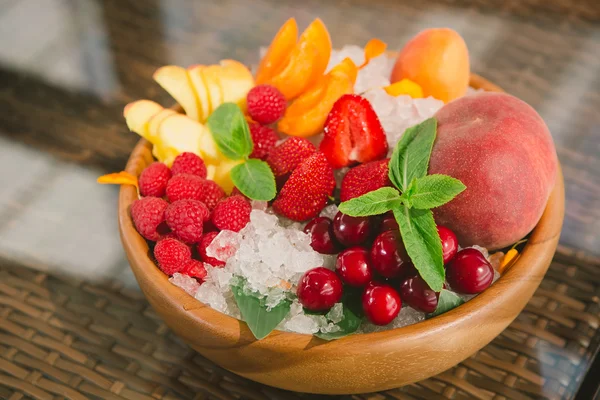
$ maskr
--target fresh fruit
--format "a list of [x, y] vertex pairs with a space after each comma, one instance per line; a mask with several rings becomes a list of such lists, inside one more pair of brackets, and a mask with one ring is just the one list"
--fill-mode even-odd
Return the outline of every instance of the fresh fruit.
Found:
[[189, 174], [196, 175], [200, 177], [205, 179], [207, 177], [207, 173], [206, 166], [203, 160], [197, 155], [193, 153], [189, 152], [183, 152], [175, 158], [171, 167], [171, 172], [173, 175], [184, 174]]
[[149, 132], [149, 120], [163, 110], [163, 107], [153, 101], [145, 100], [140, 100], [128, 104], [124, 109], [124, 115], [128, 128], [153, 143], [154, 143]]
[[224, 93], [219, 79], [220, 67], [217, 65], [208, 65], [201, 68], [200, 72], [204, 81], [209, 98], [210, 108], [211, 106], [211, 112], [214, 112], [224, 101]]
[[197, 246], [197, 250], [201, 257], [204, 262], [209, 264], [215, 267], [223, 267], [226, 263], [213, 257], [209, 257], [206, 252], [206, 250], [218, 234], [218, 232], [214, 231], [213, 232], [205, 233], [201, 239]]
[[201, 201], [189, 199], [175, 201], [166, 208], [165, 213], [166, 223], [178, 239], [186, 243], [196, 243], [202, 238], [204, 222], [209, 219], [210, 213], [207, 207]]
[[298, 300], [304, 308], [314, 312], [326, 311], [332, 307], [336, 303], [340, 301], [342, 294], [342, 283], [339, 277], [333, 272], [323, 267], [319, 267], [307, 271], [301, 278], [298, 284], [297, 291]]
[[334, 254], [339, 253], [340, 247], [334, 237], [332, 227], [332, 219], [325, 217], [316, 217], [305, 226], [304, 231], [307, 234], [311, 236], [311, 247], [316, 251], [322, 254]]
[[285, 111], [287, 104], [286, 100], [282, 93], [276, 88], [270, 85], [258, 85], [251, 89], [247, 95], [247, 105], [248, 113], [252, 119], [260, 124], [267, 125], [275, 122], [281, 118]]
[[305, 139], [301, 138], [291, 137], [271, 150], [266, 160], [276, 177], [281, 177], [293, 172], [300, 163], [315, 153], [316, 149], [312, 143]]
[[280, 29], [271, 43], [266, 53], [259, 64], [256, 75], [256, 84], [262, 84], [266, 82], [278, 72], [284, 68], [289, 59], [289, 57], [296, 44], [298, 36], [298, 28], [295, 18], [289, 18]]
[[334, 168], [340, 168], [356, 162], [364, 163], [382, 158], [386, 156], [388, 149], [387, 139], [382, 126], [376, 114], [368, 100], [358, 95], [346, 94], [336, 101], [325, 122], [324, 137], [320, 145], [320, 149]]
[[244, 162], [244, 160], [233, 160], [225, 159], [216, 166], [214, 171], [213, 180], [223, 189], [225, 193], [230, 193], [234, 186], [231, 176], [230, 172], [235, 166]]
[[445, 28], [428, 29], [421, 32], [409, 41], [400, 52], [392, 72], [391, 79], [392, 84], [407, 79], [419, 85], [422, 89], [424, 97], [432, 96], [443, 101], [448, 102], [464, 95], [468, 87], [470, 76], [469, 54], [464, 40], [455, 30]]
[[334, 218], [333, 223], [333, 231], [336, 238], [339, 242], [346, 246], [355, 246], [365, 244], [371, 237], [374, 232], [374, 228], [373, 221], [368, 217], [354, 217], [338, 212]]
[[262, 160], [266, 159], [270, 152], [276, 145], [279, 138], [276, 132], [271, 128], [267, 126], [263, 126], [257, 123], [252, 123], [249, 125], [253, 146], [253, 150], [249, 158], [257, 158]]
[[208, 209], [212, 211], [221, 199], [225, 197], [225, 193], [223, 189], [214, 181], [210, 180], [204, 180], [201, 184], [201, 188], [198, 196], [198, 200], [202, 201], [206, 205]]
[[391, 323], [401, 310], [402, 306], [402, 302], [400, 297], [396, 291], [391, 286], [384, 284], [372, 282], [368, 284], [362, 296], [362, 303], [365, 314], [371, 323], [382, 326]]
[[430, 289], [426, 282], [417, 274], [413, 274], [404, 279], [400, 286], [400, 296], [403, 302], [415, 309], [427, 313], [432, 313], [436, 310], [438, 302], [438, 297], [437, 293]]
[[221, 230], [229, 230], [239, 232], [250, 220], [250, 215], [252, 208], [248, 201], [244, 198], [240, 196], [231, 196], [219, 202], [214, 209], [211, 216], [211, 220], [215, 227]]
[[144, 169], [140, 175], [138, 182], [140, 193], [143, 196], [164, 197], [167, 183], [171, 177], [172, 172], [165, 164], [158, 162], [154, 162]]
[[340, 200], [343, 202], [386, 186], [392, 186], [388, 176], [388, 170], [389, 158], [384, 160], [374, 161], [364, 164], [358, 166], [349, 170], [344, 177], [341, 183], [340, 196]]
[[219, 64], [221, 68], [219, 74], [219, 81], [221, 85], [223, 94], [223, 102], [229, 102], [238, 104], [242, 110], [246, 110], [246, 97], [248, 92], [254, 85], [254, 79], [250, 70], [243, 64], [235, 60], [225, 59], [226, 60], [221, 60]]
[[185, 263], [183, 267], [179, 272], [180, 273], [203, 281], [207, 274], [207, 272], [203, 262], [198, 260], [192, 259]]
[[406, 78], [385, 87], [384, 88], [387, 94], [394, 97], [402, 95], [407, 95], [413, 98], [423, 98], [423, 91], [421, 87], [417, 84], [409, 79]]
[[335, 187], [335, 181], [332, 168], [328, 163], [325, 157], [322, 153], [315, 153], [304, 161], [294, 170], [289, 178], [282, 188], [273, 204], [273, 209], [279, 214], [295, 221], [303, 221], [316, 217], [320, 211], [324, 208]]
[[379, 232], [381, 233], [394, 230], [395, 231], [399, 231], [399, 227], [397, 222], [395, 218], [392, 213], [386, 213], [383, 217], [380, 224], [379, 228]]
[[194, 88], [198, 101], [198, 114], [200, 117], [200, 122], [205, 122], [213, 111], [211, 103], [211, 99], [206, 81], [202, 72], [207, 66], [202, 65], [194, 65], [187, 68], [190, 84]]
[[446, 264], [455, 256], [458, 250], [458, 241], [455, 234], [451, 230], [444, 226], [438, 225], [437, 230], [440, 237], [442, 243], [443, 259], [443, 263]]
[[407, 254], [399, 232], [396, 230], [391, 230], [382, 233], [376, 237], [371, 248], [371, 259], [373, 268], [380, 274], [387, 278], [393, 278], [401, 276], [405, 271], [410, 262], [410, 260]]
[[190, 83], [190, 78], [187, 70], [181, 67], [173, 65], [169, 65], [160, 68], [153, 74], [153, 79], [175, 99], [183, 108], [187, 116], [197, 121], [203, 121], [207, 117], [199, 113], [199, 107], [197, 103], [197, 98], [194, 89]]
[[168, 182], [166, 188], [166, 195], [169, 202], [174, 202], [178, 200], [188, 199], [199, 200], [201, 199], [201, 194], [203, 190], [203, 184], [205, 180], [196, 175], [186, 174], [180, 174], [172, 177]]
[[136, 200], [131, 204], [130, 211], [133, 222], [138, 232], [147, 240], [156, 241], [161, 237], [160, 227], [165, 220], [165, 211], [169, 203], [160, 198], [154, 197], [143, 197], [143, 198]]
[[336, 261], [336, 270], [337, 272], [345, 283], [351, 286], [362, 287], [368, 284], [372, 278], [372, 273], [369, 256], [369, 252], [365, 249], [361, 247], [353, 247], [346, 249], [339, 254]]
[[157, 242], [154, 248], [154, 256], [156, 259], [159, 267], [164, 274], [171, 276], [176, 272], [180, 272], [191, 259], [191, 250], [185, 243], [173, 238], [165, 238]]
[[475, 294], [480, 293], [489, 287], [493, 281], [494, 271], [491, 265], [486, 259], [481, 252], [473, 248], [467, 248], [458, 252], [454, 258], [446, 268], [446, 278], [451, 288], [458, 292], [468, 294]]
[[519, 240], [532, 230], [540, 218], [555, 182], [558, 167], [556, 153], [550, 132], [540, 116], [526, 103], [512, 96], [502, 93], [481, 93], [458, 99], [442, 107], [435, 115], [438, 121], [437, 136], [430, 159], [429, 174], [448, 174], [466, 184], [466, 189], [452, 201], [433, 210], [436, 222], [451, 229], [463, 246], [479, 245], [492, 250], [506, 247]]

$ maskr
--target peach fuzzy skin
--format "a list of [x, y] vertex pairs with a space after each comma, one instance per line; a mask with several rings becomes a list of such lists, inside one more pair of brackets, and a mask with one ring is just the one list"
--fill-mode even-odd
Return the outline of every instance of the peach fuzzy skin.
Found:
[[540, 219], [555, 181], [557, 172], [557, 156], [551, 135], [545, 123], [536, 111], [526, 103], [510, 95], [502, 93], [480, 93], [458, 99], [442, 107], [435, 115], [438, 122], [437, 136], [431, 156], [429, 174], [446, 174], [461, 180], [466, 186], [466, 190], [444, 206], [434, 209], [436, 222], [453, 230], [458, 237], [461, 246], [479, 245], [494, 250], [513, 244], [531, 231]]
[[406, 44], [399, 54], [391, 75], [391, 83], [399, 82], [403, 79], [408, 79], [416, 83], [422, 88], [424, 97], [432, 96], [443, 101], [448, 102], [464, 95], [468, 87], [470, 75], [470, 68], [468, 50], [463, 38], [453, 30], [448, 28], [426, 29], [419, 33]]

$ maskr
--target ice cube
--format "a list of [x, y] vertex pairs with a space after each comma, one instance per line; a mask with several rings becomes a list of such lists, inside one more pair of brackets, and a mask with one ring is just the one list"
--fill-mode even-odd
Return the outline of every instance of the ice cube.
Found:
[[336, 324], [343, 320], [343, 316], [344, 318], [343, 311], [343, 307], [342, 303], [336, 303], [330, 310], [326, 315], [329, 320], [333, 323]]
[[336, 204], [332, 204], [330, 205], [329, 205], [324, 208], [323, 209], [319, 215], [322, 217], [326, 217], [332, 219], [333, 221], [333, 219], [338, 212], [339, 210]]
[[189, 276], [178, 273], [174, 273], [172, 277], [169, 278], [169, 281], [173, 284], [179, 287], [191, 296], [195, 296], [197, 291], [200, 286], [200, 284], [196, 279]]
[[229, 258], [235, 254], [239, 245], [240, 238], [238, 233], [233, 231], [227, 230], [223, 230], [216, 236], [208, 247], [207, 246], [206, 252], [208, 257], [213, 257], [221, 261], [226, 262]]

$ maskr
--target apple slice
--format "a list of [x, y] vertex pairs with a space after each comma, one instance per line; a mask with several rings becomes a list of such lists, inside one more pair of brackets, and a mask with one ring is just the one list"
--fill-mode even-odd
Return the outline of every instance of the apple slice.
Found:
[[198, 121], [202, 119], [202, 117], [199, 113], [199, 109], [196, 96], [192, 87], [192, 83], [187, 70], [181, 67], [173, 65], [170, 65], [159, 68], [153, 75], [153, 79], [175, 99], [182, 107], [187, 115], [191, 118]]
[[224, 96], [219, 77], [221, 69], [219, 65], [211, 65], [202, 69], [201, 73], [204, 79], [209, 98], [209, 101], [211, 105], [211, 113], [222, 104]]
[[173, 149], [179, 153], [186, 152], [191, 152], [199, 155], [200, 143], [200, 139], [203, 135], [210, 134], [205, 126], [184, 115], [175, 113], [162, 121], [159, 128], [158, 135], [161, 143], [164, 147]]
[[194, 65], [188, 68], [188, 72], [192, 86], [196, 94], [198, 101], [198, 112], [201, 117], [200, 122], [205, 122], [208, 117], [212, 111], [210, 100], [207, 87], [202, 71], [207, 66], [201, 65]]
[[148, 127], [150, 119], [161, 111], [163, 107], [153, 101], [147, 100], [139, 100], [134, 102], [130, 103], [125, 106], [123, 114], [125, 118], [128, 128], [132, 131], [152, 142], [150, 138]]
[[234, 60], [225, 59], [220, 61], [221, 70], [219, 76], [223, 94], [223, 102], [232, 102], [238, 104], [244, 112], [246, 108], [246, 97], [248, 92], [255, 84], [252, 74], [248, 68], [243, 64]]
[[223, 159], [216, 167], [214, 174], [213, 180], [229, 195], [233, 189], [234, 185], [231, 178], [230, 173], [231, 169], [237, 165], [243, 163], [243, 160], [237, 160]]
[[163, 121], [170, 116], [178, 113], [170, 109], [163, 109], [149, 119], [148, 123], [146, 139], [155, 145], [160, 144], [160, 139], [159, 135], [160, 127]]
[[201, 156], [206, 163], [218, 164], [226, 158], [223, 155], [219, 150], [209, 130], [207, 128], [206, 131], [200, 138], [200, 144], [199, 151]]

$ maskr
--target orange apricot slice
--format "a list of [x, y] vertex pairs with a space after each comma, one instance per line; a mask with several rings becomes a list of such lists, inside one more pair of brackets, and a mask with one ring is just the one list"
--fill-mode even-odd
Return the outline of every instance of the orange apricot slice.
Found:
[[420, 85], [406, 78], [383, 88], [387, 94], [394, 97], [402, 95], [407, 95], [413, 98], [423, 98], [423, 91]]
[[283, 68], [289, 56], [296, 44], [298, 36], [298, 28], [295, 18], [289, 18], [280, 29], [271, 43], [265, 55], [262, 59], [259, 65], [256, 76], [256, 83], [261, 84], [266, 83], [275, 73]]
[[369, 41], [365, 46], [364, 51], [364, 55], [365, 59], [363, 63], [359, 68], [362, 68], [368, 64], [370, 60], [383, 54], [387, 47], [386, 43], [378, 39], [374, 38]]

